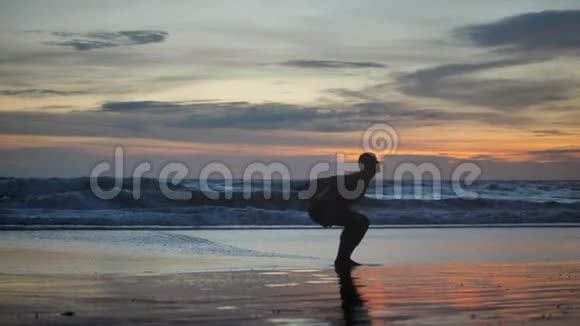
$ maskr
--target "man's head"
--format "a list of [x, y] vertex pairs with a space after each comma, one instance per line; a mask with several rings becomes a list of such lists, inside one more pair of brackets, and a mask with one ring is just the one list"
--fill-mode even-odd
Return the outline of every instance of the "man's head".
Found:
[[359, 166], [360, 166], [362, 171], [368, 172], [373, 174], [374, 175], [379, 169], [379, 163], [380, 163], [377, 159], [375, 154], [367, 152], [360, 155], [358, 160]]

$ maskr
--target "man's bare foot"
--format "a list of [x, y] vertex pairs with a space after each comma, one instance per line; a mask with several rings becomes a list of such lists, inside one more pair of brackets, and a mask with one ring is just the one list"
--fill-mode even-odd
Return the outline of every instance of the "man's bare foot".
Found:
[[351, 259], [349, 262], [352, 267], [359, 266], [363, 265], [362, 264], [355, 261]]
[[341, 270], [339, 271], [349, 270], [357, 266], [359, 266], [363, 265], [351, 259], [347, 260], [337, 260], [334, 262], [335, 270]]

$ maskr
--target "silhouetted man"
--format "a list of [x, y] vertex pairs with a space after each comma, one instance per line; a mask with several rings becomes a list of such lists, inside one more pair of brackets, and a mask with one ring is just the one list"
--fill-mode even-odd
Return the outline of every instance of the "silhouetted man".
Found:
[[379, 170], [379, 162], [373, 153], [363, 153], [358, 160], [360, 171], [342, 176], [335, 176], [316, 180], [316, 190], [310, 201], [309, 214], [313, 220], [324, 227], [335, 225], [343, 226], [337, 256], [334, 264], [337, 269], [351, 268], [360, 264], [351, 259], [351, 255], [363, 238], [369, 226], [369, 221], [367, 217], [352, 209], [352, 204], [363, 197], [371, 180]]

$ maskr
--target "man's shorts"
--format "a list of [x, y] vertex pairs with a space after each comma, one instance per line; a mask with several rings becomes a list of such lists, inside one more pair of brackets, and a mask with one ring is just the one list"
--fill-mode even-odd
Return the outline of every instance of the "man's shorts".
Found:
[[311, 219], [315, 222], [326, 228], [336, 225], [345, 226], [349, 219], [352, 215], [357, 213], [353, 211], [349, 206], [345, 205], [337, 205], [336, 202], [317, 201], [312, 203], [310, 208], [308, 212]]

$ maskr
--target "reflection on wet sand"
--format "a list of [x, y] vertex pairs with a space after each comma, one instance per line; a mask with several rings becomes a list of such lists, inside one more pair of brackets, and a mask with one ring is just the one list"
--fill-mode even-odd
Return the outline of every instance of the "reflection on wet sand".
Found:
[[357, 287], [354, 282], [351, 270], [346, 270], [344, 271], [336, 271], [339, 278], [340, 297], [342, 302], [343, 318], [346, 324], [348, 325], [369, 323], [369, 317], [364, 302], [360, 296]]
[[360, 295], [369, 311], [370, 318], [374, 320], [392, 321], [410, 321], [431, 324], [457, 322], [455, 323], [511, 321], [524, 322], [558, 320], [558, 324], [567, 322], [573, 324], [580, 321], [580, 266], [576, 264], [523, 264], [509, 265], [442, 265], [407, 267], [392, 267], [359, 269], [355, 273], [358, 279]]
[[484, 325], [527, 324], [580, 325], [580, 263], [549, 264], [471, 265], [442, 265], [403, 267], [368, 267], [356, 268], [350, 273], [336, 273], [331, 270], [287, 270], [208, 272], [162, 275], [85, 274], [81, 275], [16, 275], [5, 274], [0, 276], [0, 325], [72, 325], [85, 324], [124, 325], [128, 322], [151, 324], [223, 324], [268, 325], [417, 324], [427, 325], [468, 324]]

